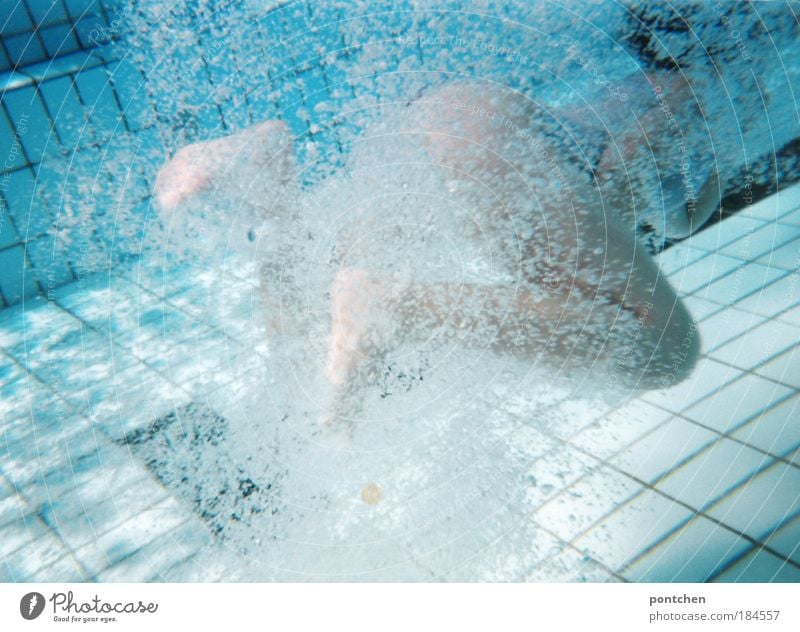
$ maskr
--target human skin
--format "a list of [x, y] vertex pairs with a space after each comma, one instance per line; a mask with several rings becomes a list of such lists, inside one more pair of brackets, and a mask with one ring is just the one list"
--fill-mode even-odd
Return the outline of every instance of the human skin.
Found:
[[[460, 341], [531, 362], [540, 361], [545, 347], [548, 353], [587, 362], [614, 358], [615, 385], [635, 391], [666, 387], [687, 378], [699, 355], [700, 340], [690, 315], [637, 238], [633, 226], [625, 226], [619, 216], [634, 215], [626, 208], [601, 213], [597, 208], [565, 209], [565, 198], [554, 189], [526, 197], [528, 182], [553, 181], [553, 172], [537, 154], [547, 148], [556, 155], [560, 148], [549, 146], [546, 137], [514, 146], [512, 135], [539, 133], [531, 121], [543, 113], [519, 95], [458, 83], [439, 90], [414, 103], [398, 128], [402, 134], [417, 134], [432, 163], [466, 177], [489, 174], [486, 181], [505, 188], [504, 197], [529, 199], [550, 234], [544, 239], [541, 231], [517, 246], [523, 259], [539, 259], [532, 269], [521, 268], [515, 287], [454, 283], [422, 283], [379, 275], [367, 269], [348, 267], [338, 270], [331, 290], [331, 335], [325, 373], [335, 392], [325, 422], [348, 413], [348, 395], [360, 367], [379, 358], [389, 349], [435, 329], [451, 327], [462, 334]], [[593, 327], [588, 336], [611, 341], [598, 352], [584, 352], [566, 332], [585, 325]], [[569, 203], [587, 206], [597, 197], [590, 184], [574, 177], [570, 184], [575, 191]], [[488, 226], [507, 231], [503, 216], [507, 209], [489, 204], [480, 210]], [[537, 254], [555, 238], [563, 247], [559, 255], [543, 261]], [[521, 177], [507, 177], [516, 170], [524, 171]], [[616, 204], [626, 203], [626, 196], [619, 195]], [[635, 355], [622, 347], [635, 345]], [[476, 203], [475, 198], [460, 202]]]
[[[328, 424], [353, 412], [361, 370], [399, 345], [438, 330], [457, 336], [459, 343], [534, 362], [547, 355], [587, 364], [601, 359], [613, 361], [616, 384], [633, 391], [659, 388], [676, 383], [688, 376], [699, 354], [699, 338], [688, 312], [637, 239], [633, 227], [622, 224], [630, 209], [598, 210], [596, 192], [565, 165], [543, 159], [544, 154], [562, 159], [566, 153], [548, 137], [536, 117], [552, 116], [517, 93], [473, 84], [452, 84], [428, 94], [411, 105], [397, 128], [414, 136], [433, 166], [465, 181], [480, 177], [507, 205], [476, 196], [459, 200], [459, 204], [476, 204], [487, 229], [500, 233], [508, 229], [507, 214], [518, 212], [538, 227], [528, 239], [516, 240], [507, 261], [519, 263], [514, 286], [470, 283], [434, 283], [390, 276], [364, 267], [345, 265], [336, 270], [330, 290], [330, 334], [324, 370], [332, 391], [321, 420]], [[287, 157], [275, 160], [273, 136], [287, 134], [281, 123], [268, 121], [233, 136], [184, 148], [160, 171], [154, 196], [166, 214], [195, 197], [223, 184], [225, 171], [244, 145], [269, 147], [247, 161], [269, 163], [285, 179]], [[291, 335], [291, 323], [276, 317], [277, 279], [262, 274], [262, 290], [273, 336]], [[632, 152], [627, 138], [620, 138], [621, 146]], [[626, 196], [618, 196], [614, 204], [625, 204]], [[545, 248], [557, 254], [542, 257]]]

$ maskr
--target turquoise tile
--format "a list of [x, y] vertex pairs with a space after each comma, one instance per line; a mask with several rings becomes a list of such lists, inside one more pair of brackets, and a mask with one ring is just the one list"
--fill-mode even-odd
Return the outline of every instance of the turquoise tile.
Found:
[[3, 39], [8, 51], [12, 65], [22, 67], [28, 64], [38, 62], [46, 58], [46, 54], [41, 44], [32, 32], [28, 32], [17, 35], [10, 36]]
[[57, 137], [53, 136], [50, 121], [36, 89], [32, 85], [7, 92], [2, 96], [12, 118], [16, 123], [20, 138], [28, 158], [33, 162], [37, 162], [41, 160], [48, 144], [58, 145]]
[[53, 2], [50, 0], [26, 0], [36, 25], [40, 27], [45, 26], [59, 22], [63, 22], [67, 21], [67, 15], [64, 6], [61, 2]]
[[45, 235], [26, 243], [26, 252], [28, 259], [31, 263], [35, 275], [44, 292], [48, 292], [73, 281], [74, 276], [68, 262], [69, 251], [66, 244], [51, 235]]
[[13, 219], [10, 218], [7, 209], [7, 204], [4, 198], [0, 197], [0, 250], [20, 241], [20, 238], [13, 223]]
[[65, 146], [76, 148], [89, 141], [86, 114], [86, 110], [80, 101], [71, 77], [60, 77], [43, 82], [40, 86], [40, 91], [52, 115], [61, 139]]
[[0, 291], [6, 303], [13, 304], [25, 298], [35, 296], [39, 291], [33, 271], [29, 268], [25, 259], [25, 246], [19, 245], [0, 251]]
[[4, 7], [4, 14], [2, 22], [0, 22], [1, 31], [4, 36], [11, 34], [23, 32], [29, 32], [33, 30], [33, 25], [22, 1], [11, 2]]
[[121, 133], [125, 130], [121, 118], [120, 108], [115, 99], [112, 85], [105, 67], [98, 67], [83, 71], [76, 76], [75, 83], [77, 91], [86, 107], [90, 126], [97, 139], [104, 143], [116, 133]]
[[14, 221], [19, 236], [24, 242], [45, 232], [51, 225], [48, 213], [41, 213], [38, 199], [35, 195], [36, 185], [36, 174], [32, 169], [24, 168], [7, 174], [6, 179], [8, 186], [4, 192], [8, 206], [8, 210]]
[[128, 61], [124, 60], [119, 62], [109, 65], [111, 80], [119, 97], [123, 113], [131, 129], [138, 130], [153, 124], [155, 120], [156, 113], [148, 95], [144, 77], [134, 65]]
[[78, 43], [76, 37], [72, 34], [72, 25], [65, 23], [38, 29], [39, 33], [44, 43], [46, 53], [49, 58], [51, 58], [72, 53], [78, 49]]
[[[22, 125], [18, 131], [18, 126], [16, 122], [8, 118], [4, 112], [0, 109], [0, 147], [7, 148], [7, 154], [3, 163], [3, 172], [0, 177], [3, 184], [2, 191], [6, 196], [13, 191], [6, 179], [7, 175], [5, 172], [22, 167], [25, 163], [25, 158], [19, 135], [22, 131]], [[10, 79], [13, 80], [13, 72]], [[0, 84], [0, 88], [4, 87]]]

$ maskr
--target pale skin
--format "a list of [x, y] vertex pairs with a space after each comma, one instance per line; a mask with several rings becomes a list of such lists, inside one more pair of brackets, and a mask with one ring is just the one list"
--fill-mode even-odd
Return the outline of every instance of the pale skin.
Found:
[[[514, 287], [457, 283], [431, 283], [389, 277], [361, 267], [340, 266], [330, 288], [330, 333], [324, 374], [331, 387], [331, 398], [320, 420], [327, 425], [353, 411], [352, 393], [358, 389], [359, 371], [411, 337], [449, 325], [463, 333], [464, 344], [476, 344], [495, 352], [535, 361], [542, 355], [542, 341], [548, 341], [548, 353], [581, 355], [573, 341], [559, 337], [566, 324], [609, 323], [604, 335], [612, 335], [617, 322], [638, 322], [640, 330], [634, 342], [648, 360], [641, 365], [622, 366], [623, 378], [632, 389], [656, 388], [687, 377], [700, 351], [691, 318], [651, 258], [633, 236], [632, 231], [608, 214], [570, 226], [574, 214], [564, 213], [560, 196], [552, 195], [539, 200], [543, 216], [559, 224], [557, 233], [567, 241], [580, 237], [581, 248], [522, 274]], [[515, 102], [522, 97], [504, 95], [498, 100], [494, 94], [467, 84], [444, 87], [412, 106], [409, 121], [432, 163], [446, 168], [461, 167], [468, 157], [473, 170], [502, 178], [514, 162], [483, 148], [505, 141], [503, 137], [527, 126], [525, 106]], [[160, 172], [154, 194], [160, 206], [168, 213], [217, 182], [220, 163], [238, 147], [237, 136], [183, 148]], [[491, 112], [500, 106], [520, 115], [505, 127], [488, 125], [486, 116], [475, 115], [475, 111]], [[282, 124], [270, 120], [254, 129], [260, 135], [286, 134]], [[521, 246], [522, 257], [536, 252], [542, 245], [533, 238]], [[491, 226], [504, 210], [486, 207], [487, 223]], [[261, 278], [268, 311], [272, 292], [269, 278]], [[528, 174], [547, 179], [550, 171], [533, 165]], [[278, 179], [289, 177], [286, 157], [273, 161], [276, 168], [288, 171]], [[515, 157], [531, 165], [537, 161], [524, 155]], [[623, 152], [635, 151], [622, 140]], [[620, 353], [612, 346], [601, 353]], [[581, 270], [594, 270], [598, 274], [586, 275]], [[603, 251], [602, 257], [585, 253]], [[276, 335], [281, 323], [273, 324]], [[465, 110], [464, 102], [475, 106]]]

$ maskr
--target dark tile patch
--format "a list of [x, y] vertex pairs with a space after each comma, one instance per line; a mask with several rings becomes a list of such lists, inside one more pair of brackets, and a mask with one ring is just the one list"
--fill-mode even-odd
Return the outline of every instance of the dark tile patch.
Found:
[[[225, 445], [228, 428], [228, 421], [201, 404], [191, 403], [152, 422], [149, 426], [130, 433], [117, 443], [127, 447], [144, 462], [158, 480], [188, 503], [196, 514], [206, 522], [213, 534], [245, 553], [251, 544], [256, 544], [270, 537], [263, 534], [263, 528], [253, 528], [253, 522], [258, 519], [261, 527], [264, 523], [258, 516], [267, 515], [277, 516], [285, 510], [280, 500], [280, 487], [286, 473], [268, 465], [260, 464], [257, 475], [251, 463], [236, 463]], [[267, 529], [273, 539], [278, 536], [274, 529]]]

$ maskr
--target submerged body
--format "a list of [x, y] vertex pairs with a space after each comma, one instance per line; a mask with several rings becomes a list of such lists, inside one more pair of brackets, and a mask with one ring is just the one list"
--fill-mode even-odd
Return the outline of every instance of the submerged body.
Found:
[[[393, 349], [436, 339], [444, 346], [479, 348], [603, 382], [607, 387], [629, 391], [668, 387], [689, 375], [699, 353], [699, 338], [689, 314], [637, 238], [631, 209], [608, 207], [627, 203], [631, 196], [615, 195], [609, 200], [608, 191], [626, 184], [613, 181], [611, 165], [601, 187], [574, 168], [574, 157], [581, 149], [550, 133], [557, 115], [504, 88], [458, 83], [441, 89], [393, 112], [352, 151], [349, 174], [322, 184], [299, 205], [280, 203], [274, 193], [262, 195], [264, 219], [271, 223], [262, 283], [273, 338], [307, 336], [309, 316], [329, 322], [324, 371], [330, 389], [322, 417], [327, 422], [356, 413], [360, 390]], [[156, 194], [162, 208], [172, 213], [205, 189], [226, 186], [219, 148], [206, 144], [183, 149], [160, 173]], [[271, 137], [257, 144], [261, 153], [246, 152], [242, 163], [269, 174], [267, 181], [285, 186], [290, 179], [287, 132], [273, 121], [260, 125], [249, 138]], [[327, 267], [329, 315], [305, 309], [311, 273], [302, 261], [304, 232], [330, 247]], [[346, 191], [354, 206], [345, 214], [326, 216], [326, 201]], [[227, 152], [236, 152], [240, 143], [224, 139], [214, 142]], [[452, 263], [436, 265], [436, 255], [444, 248]], [[477, 260], [477, 275], [468, 270]]]

